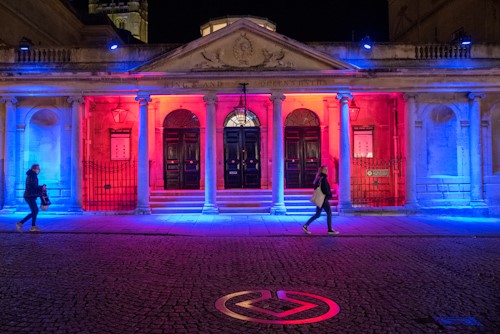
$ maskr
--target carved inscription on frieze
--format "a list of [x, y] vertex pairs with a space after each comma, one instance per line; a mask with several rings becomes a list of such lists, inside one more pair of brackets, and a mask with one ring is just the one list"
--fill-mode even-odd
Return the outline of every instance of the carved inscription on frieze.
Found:
[[[301, 79], [297, 80], [289, 79], [265, 79], [259, 80], [251, 81], [250, 85], [254, 87], [265, 88], [301, 87], [308, 87], [323, 86], [327, 85], [327, 81], [320, 79]], [[217, 80], [177, 81], [166, 80], [164, 83], [164, 88], [193, 89], [222, 88], [233, 88], [238, 86], [239, 82]]]

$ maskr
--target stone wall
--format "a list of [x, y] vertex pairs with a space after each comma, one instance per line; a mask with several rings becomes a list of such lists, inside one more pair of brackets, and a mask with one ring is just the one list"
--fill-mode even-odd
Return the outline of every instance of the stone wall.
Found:
[[39, 163], [41, 171], [39, 177], [40, 184], [46, 184], [54, 209], [68, 208], [71, 195], [70, 182], [71, 148], [71, 109], [65, 97], [19, 97], [16, 112], [17, 117], [16, 124], [17, 129], [16, 138], [16, 201], [19, 210], [27, 212], [28, 208], [23, 199], [25, 185], [26, 171], [35, 163]]
[[80, 40], [80, 36], [83, 25], [73, 13], [59, 0], [45, 0], [41, 1], [37, 0], [2, 0], [0, 3], [0, 20], [2, 28], [0, 31], [0, 39], [10, 46], [18, 46], [20, 39], [24, 36], [31, 40], [35, 46], [45, 46], [78, 45]]

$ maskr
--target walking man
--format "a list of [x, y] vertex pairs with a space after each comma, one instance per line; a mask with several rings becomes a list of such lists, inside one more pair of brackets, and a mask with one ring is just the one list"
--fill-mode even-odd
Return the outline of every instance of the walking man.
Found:
[[16, 223], [16, 227], [19, 232], [22, 232], [22, 225], [31, 218], [32, 220], [32, 225], [29, 231], [36, 232], [42, 231], [36, 225], [36, 221], [37, 215], [39, 211], [37, 203], [37, 198], [42, 196], [42, 194], [46, 189], [46, 185], [38, 186], [38, 175], [40, 172], [40, 168], [38, 164], [33, 164], [31, 168], [26, 173], [26, 186], [24, 194], [24, 198], [30, 207], [31, 213], [29, 214], [19, 222]]

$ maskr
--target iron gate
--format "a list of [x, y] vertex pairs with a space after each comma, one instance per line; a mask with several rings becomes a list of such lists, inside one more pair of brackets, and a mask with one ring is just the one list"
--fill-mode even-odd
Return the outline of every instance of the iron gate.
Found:
[[135, 161], [113, 161], [109, 162], [93, 161], [83, 161], [84, 172], [83, 193], [83, 206], [86, 211], [118, 211], [135, 210], [137, 203], [137, 167]]
[[351, 189], [352, 205], [358, 207], [402, 206], [405, 202], [405, 185], [404, 158], [390, 159], [358, 158], [352, 159]]

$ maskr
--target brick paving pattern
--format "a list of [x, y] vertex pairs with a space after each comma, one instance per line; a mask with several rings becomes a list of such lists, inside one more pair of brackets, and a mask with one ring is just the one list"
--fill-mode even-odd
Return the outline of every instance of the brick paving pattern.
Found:
[[[188, 236], [107, 234], [89, 233], [76, 234], [60, 233], [2, 233], [0, 247], [0, 333], [219, 333], [223, 334], [288, 333], [498, 333], [500, 301], [500, 243], [498, 237], [431, 237], [384, 236], [312, 237], [303, 235], [271, 236]], [[217, 310], [213, 304], [218, 298], [234, 292], [260, 289], [301, 291], [327, 297], [340, 305], [340, 312], [331, 319], [311, 324], [293, 325], [274, 325], [254, 323], [231, 318]], [[435, 317], [473, 317], [482, 325], [439, 325]], [[273, 300], [258, 306], [281, 310], [291, 307]]]

